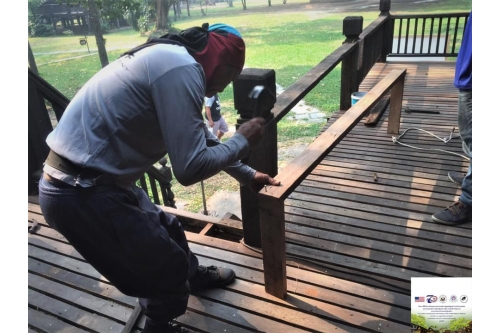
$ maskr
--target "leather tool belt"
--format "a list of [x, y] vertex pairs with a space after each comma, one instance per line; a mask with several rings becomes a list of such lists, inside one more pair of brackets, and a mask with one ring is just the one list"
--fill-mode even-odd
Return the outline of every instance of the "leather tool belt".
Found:
[[107, 184], [114, 184], [115, 177], [109, 174], [106, 174], [94, 169], [88, 168], [84, 168], [76, 165], [67, 159], [50, 150], [47, 158], [45, 162], [48, 165], [75, 178], [83, 178], [91, 180], [93, 179], [93, 183], [96, 185]]

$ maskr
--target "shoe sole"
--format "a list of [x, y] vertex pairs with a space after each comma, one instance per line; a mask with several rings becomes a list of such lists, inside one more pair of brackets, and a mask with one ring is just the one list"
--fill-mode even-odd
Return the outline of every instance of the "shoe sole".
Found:
[[472, 221], [472, 220], [465, 221], [461, 222], [455, 222], [455, 223], [447, 221], [441, 220], [433, 216], [432, 215], [432, 220], [437, 223], [439, 224], [450, 225], [458, 225], [468, 223]]

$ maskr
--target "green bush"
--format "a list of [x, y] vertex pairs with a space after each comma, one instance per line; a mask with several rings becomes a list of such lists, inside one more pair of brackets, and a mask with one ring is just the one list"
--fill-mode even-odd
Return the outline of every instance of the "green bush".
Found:
[[103, 21], [101, 24], [101, 30], [103, 34], [108, 33], [109, 33], [110, 29], [110, 25], [108, 21]]
[[30, 36], [33, 37], [46, 37], [55, 35], [55, 31], [52, 25], [48, 24], [37, 23], [33, 24], [29, 27]]
[[139, 31], [141, 34], [142, 35], [147, 32], [149, 31], [149, 21], [148, 17], [144, 16], [140, 16], [140, 17], [138, 20], [138, 25]]
[[74, 35], [73, 31], [68, 29], [69, 30], [64, 30], [63, 33], [63, 35], [68, 36], [72, 36]]

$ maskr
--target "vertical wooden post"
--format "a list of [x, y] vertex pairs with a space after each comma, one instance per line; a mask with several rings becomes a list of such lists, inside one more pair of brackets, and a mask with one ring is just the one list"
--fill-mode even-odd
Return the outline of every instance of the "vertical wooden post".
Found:
[[390, 99], [390, 105], [389, 114], [387, 134], [399, 134], [402, 103], [404, 89], [404, 85], [406, 69], [404, 73], [394, 85], [391, 90]]
[[[359, 83], [357, 78], [358, 64], [360, 55], [358, 46], [358, 48], [342, 60], [341, 75], [340, 110], [348, 110], [351, 106], [351, 94], [359, 89]], [[357, 43], [357, 42], [362, 31], [363, 21], [363, 16], [352, 16], [344, 18], [343, 25], [343, 33], [346, 37], [346, 40], [342, 43]]]
[[[238, 129], [243, 123], [251, 119], [256, 111], [266, 119], [265, 131], [262, 139], [257, 146], [253, 147], [250, 154], [243, 162], [258, 171], [269, 174], [273, 178], [277, 173], [277, 158], [278, 154], [277, 143], [277, 122], [270, 123], [274, 116], [271, 111], [276, 101], [276, 94], [275, 71], [271, 69], [263, 69], [247, 68], [243, 70], [238, 79], [233, 85], [235, 108], [240, 116], [237, 122], [236, 128]], [[248, 186], [242, 186], [240, 190], [241, 209], [244, 239], [246, 244], [255, 247], [261, 247], [261, 233], [258, 195], [250, 190]], [[264, 88], [257, 98], [251, 98], [249, 95], [255, 86], [263, 86]]]
[[265, 288], [266, 292], [278, 298], [285, 299], [287, 294], [286, 271], [285, 225], [284, 212], [284, 200], [270, 196], [260, 196], [260, 211], [261, 215], [260, 220], [262, 232], [262, 246], [264, 270], [264, 274]]
[[[387, 55], [392, 52], [393, 43], [394, 21], [393, 19], [388, 19], [384, 25], [383, 32], [382, 50], [381, 55], [378, 61], [385, 63], [387, 60]], [[391, 0], [380, 0], [380, 4], [379, 6], [380, 12], [379, 16], [390, 16]]]

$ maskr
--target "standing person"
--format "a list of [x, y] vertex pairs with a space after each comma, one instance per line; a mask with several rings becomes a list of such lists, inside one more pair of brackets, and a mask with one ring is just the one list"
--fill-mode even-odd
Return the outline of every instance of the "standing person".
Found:
[[208, 122], [209, 126], [212, 130], [212, 133], [220, 140], [223, 135], [228, 131], [228, 126], [224, 118], [221, 113], [221, 109], [220, 100], [218, 94], [213, 95], [215, 96], [209, 97], [205, 97], [205, 116]]
[[199, 265], [197, 257], [190, 251], [183, 228], [176, 217], [161, 211], [135, 183], [148, 168], [168, 153], [176, 179], [185, 186], [195, 184], [224, 170], [245, 186], [279, 185], [278, 181], [239, 162], [262, 137], [264, 118], [255, 118], [241, 125], [236, 134], [224, 143], [217, 141], [205, 126], [201, 110], [204, 96], [210, 97], [221, 91], [241, 73], [245, 59], [245, 44], [238, 31], [229, 25], [217, 24], [209, 27], [205, 25], [153, 39], [125, 53], [118, 59], [102, 69], [85, 84], [68, 105], [58, 125], [46, 139], [50, 150], [39, 185], [39, 201], [43, 214], [49, 225], [61, 233], [86, 260], [124, 294], [137, 297], [146, 317], [144, 333], [183, 331], [171, 321], [185, 312], [190, 292], [227, 285], [234, 280], [235, 274], [231, 269]]
[[432, 219], [438, 223], [454, 225], [472, 221], [472, 10], [467, 21], [462, 42], [457, 59], [454, 84], [459, 91], [458, 112], [458, 126], [465, 153], [470, 157], [470, 163], [465, 177], [451, 171], [448, 176], [454, 182], [460, 184], [462, 191], [458, 201], [442, 211], [432, 215]]

